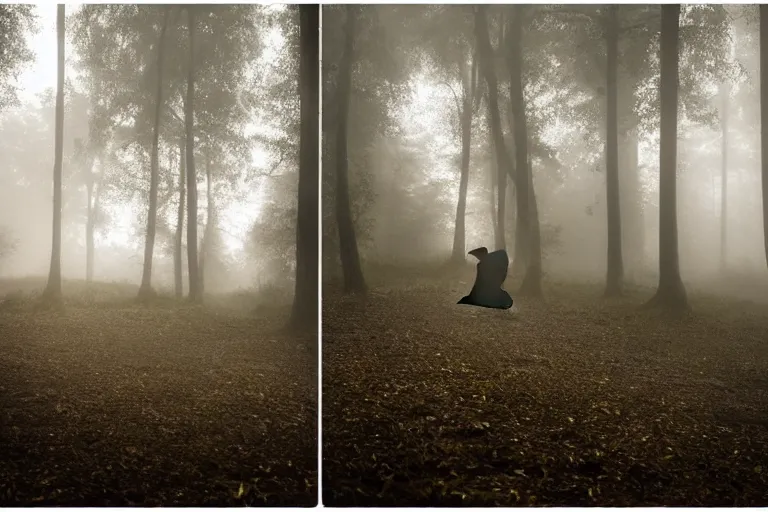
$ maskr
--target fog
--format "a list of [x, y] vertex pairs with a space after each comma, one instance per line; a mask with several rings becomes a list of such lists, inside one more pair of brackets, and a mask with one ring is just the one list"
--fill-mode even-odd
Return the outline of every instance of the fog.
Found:
[[[357, 42], [349, 120], [349, 196], [361, 261], [365, 264], [432, 265], [449, 260], [454, 243], [462, 161], [462, 115], [465, 96], [477, 81], [471, 123], [463, 253], [478, 246], [503, 247], [494, 234], [498, 209], [496, 156], [489, 126], [487, 86], [474, 56], [472, 14], [460, 6], [366, 6], [360, 10], [360, 24], [371, 29]], [[677, 210], [680, 271], [686, 283], [706, 283], [727, 273], [766, 279], [761, 208], [760, 177], [758, 29], [756, 6], [686, 6], [681, 13], [677, 139]], [[540, 228], [543, 272], [552, 279], [605, 280], [607, 252], [605, 48], [596, 24], [600, 6], [540, 6], [533, 16], [535, 29], [522, 31], [522, 77], [530, 166]], [[628, 282], [656, 285], [659, 265], [659, 6], [619, 6], [620, 33], [617, 77], [619, 186], [624, 276]], [[500, 48], [506, 7], [489, 7], [489, 30], [498, 89], [501, 128], [512, 162], [516, 158], [510, 99], [510, 71], [506, 46]], [[325, 276], [340, 276], [333, 208], [335, 195], [334, 127], [324, 127], [324, 192]], [[507, 179], [504, 247], [519, 259], [525, 250], [516, 245], [516, 186]], [[338, 65], [325, 67], [324, 119], [334, 123]], [[340, 62], [336, 35], [327, 36], [324, 48], [326, 62]], [[341, 27], [343, 17], [337, 9], [325, 12], [326, 23]], [[525, 270], [512, 261], [513, 274]], [[472, 81], [470, 67], [478, 74]]]
[[768, 179], [766, 124], [768, 78], [759, 65], [768, 66], [767, 42], [768, 9], [754, 5], [524, 5], [335, 5], [323, 8], [323, 504], [333, 507], [498, 507], [765, 506], [765, 460], [768, 360], [768, 247], [766, 243]]
[[[197, 60], [196, 149], [198, 246], [205, 263], [205, 290], [212, 293], [271, 286], [284, 290], [289, 300], [295, 272], [295, 227], [298, 154], [298, 97], [295, 92], [295, 74], [298, 69], [296, 10], [285, 6], [224, 6], [203, 28]], [[156, 86], [157, 35], [142, 35], [129, 24], [151, 15], [158, 34], [162, 19], [161, 6], [72, 6], [67, 7], [64, 108], [61, 269], [64, 279], [87, 279], [88, 225], [93, 222], [93, 280], [139, 284], [142, 278], [150, 183], [154, 98]], [[0, 192], [0, 277], [47, 277], [51, 258], [57, 48], [56, 43], [56, 6], [29, 6], [32, 22], [24, 26], [24, 43], [32, 55], [8, 82], [15, 92], [0, 108], [0, 151], [4, 155]], [[157, 289], [171, 292], [174, 287], [174, 261], [179, 203], [180, 139], [183, 135], [188, 45], [183, 16], [174, 13], [168, 23], [163, 93], [168, 105], [161, 119], [158, 154], [158, 199], [152, 282]], [[181, 246], [185, 293], [187, 289], [186, 225]], [[120, 40], [106, 36], [115, 30], [121, 33]]]

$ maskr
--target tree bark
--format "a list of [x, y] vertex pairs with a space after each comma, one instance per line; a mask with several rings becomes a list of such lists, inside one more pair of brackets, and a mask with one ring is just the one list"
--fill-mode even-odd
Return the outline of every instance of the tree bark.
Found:
[[468, 187], [471, 141], [471, 129], [473, 114], [473, 106], [475, 95], [476, 58], [473, 52], [470, 74], [467, 77], [466, 68], [463, 62], [459, 66], [463, 87], [463, 102], [461, 114], [461, 141], [462, 145], [461, 170], [459, 193], [455, 223], [455, 228], [451, 261], [455, 264], [461, 264], [465, 262], [466, 241], [466, 208]]
[[768, 5], [764, 4], [760, 4], [760, 90], [761, 102], [760, 106], [761, 120], [761, 145], [762, 191], [763, 213], [764, 242], [766, 257], [766, 262], [768, 265], [768, 156], [768, 113]]
[[206, 152], [205, 157], [206, 189], [206, 207], [207, 215], [201, 247], [199, 266], [200, 286], [200, 293], [204, 295], [206, 287], [205, 273], [206, 269], [206, 264], [210, 259], [212, 253], [213, 233], [216, 228], [216, 214], [212, 184], [212, 176], [210, 155]]
[[301, 121], [300, 133], [298, 203], [296, 243], [296, 274], [294, 300], [289, 325], [289, 329], [316, 332], [318, 325], [318, 248], [319, 137], [318, 120], [319, 110], [319, 5], [300, 5], [300, 53], [299, 86]]
[[185, 195], [186, 153], [186, 143], [185, 136], [180, 138], [179, 143], [180, 164], [178, 185], [179, 193], [179, 203], [178, 207], [174, 251], [174, 287], [175, 295], [178, 299], [183, 297], [183, 234], [186, 193]]
[[542, 277], [542, 263], [540, 233], [538, 218], [538, 207], [535, 201], [531, 164], [528, 152], [528, 140], [523, 83], [523, 62], [522, 39], [524, 7], [516, 4], [514, 15], [510, 19], [507, 41], [507, 61], [510, 74], [510, 106], [513, 119], [513, 129], [515, 144], [516, 166], [516, 189], [518, 210], [517, 214], [520, 221], [517, 225], [522, 230], [515, 237], [521, 237], [521, 244], [528, 247], [528, 259], [524, 279], [518, 292], [522, 295], [537, 297], [542, 295], [541, 281]]
[[158, 196], [159, 136], [163, 103], [163, 77], [165, 50], [164, 50], [170, 7], [166, 6], [164, 9], [163, 22], [158, 42], [157, 81], [155, 100], [155, 106], [153, 136], [150, 171], [149, 208], [148, 213], [142, 279], [138, 294], [139, 298], [146, 299], [154, 295], [151, 285], [151, 277], [154, 245], [156, 234], [156, 222], [158, 206]]
[[95, 182], [93, 170], [94, 163], [94, 159], [87, 157], [85, 169], [87, 173], [86, 184], [87, 197], [86, 224], [86, 283], [91, 283], [93, 279], [94, 259], [94, 228], [95, 224], [94, 205], [94, 194]]
[[345, 34], [345, 49], [339, 70], [337, 144], [336, 152], [337, 168], [336, 201], [336, 213], [339, 235], [340, 256], [344, 280], [344, 287], [346, 292], [365, 292], [367, 288], [362, 271], [350, 203], [348, 177], [348, 152], [347, 147], [349, 107], [352, 84], [352, 64], [354, 60], [354, 37], [356, 10], [356, 6], [349, 5], [345, 7], [347, 14], [347, 20]]
[[198, 251], [197, 226], [197, 183], [194, 154], [194, 62], [195, 52], [194, 48], [195, 38], [195, 7], [190, 5], [187, 8], [188, 19], [189, 53], [187, 87], [185, 107], [186, 148], [187, 170], [187, 245], [189, 288], [189, 299], [193, 302], [200, 302], [202, 298], [199, 287]]
[[496, 237], [497, 227], [496, 204], [496, 186], [498, 175], [498, 165], [493, 146], [493, 142], [491, 139], [488, 146], [489, 160], [489, 191], [488, 202], [492, 231]]
[[618, 68], [619, 22], [617, 14], [617, 6], [607, 6], [607, 14], [604, 20], [605, 37], [607, 52], [607, 78], [606, 83], [607, 99], [606, 140], [606, 180], [607, 214], [607, 263], [605, 297], [621, 296], [622, 292], [624, 271], [623, 266], [619, 177], [618, 142]]
[[[645, 234], [643, 218], [642, 192], [640, 186], [638, 163], [638, 143], [636, 126], [619, 132], [619, 171], [621, 175], [620, 189], [622, 235], [622, 259], [624, 271], [624, 279], [634, 280], [644, 265], [645, 245]], [[623, 95], [620, 93], [620, 111], [626, 112], [627, 108]]]
[[57, 9], [57, 87], [55, 114], [55, 155], [53, 173], [53, 222], [51, 262], [48, 281], [42, 297], [43, 301], [53, 305], [59, 303], [62, 297], [61, 254], [61, 230], [62, 196], [63, 139], [64, 103], [65, 45], [65, 4], [58, 4]]
[[659, 246], [659, 284], [656, 294], [646, 305], [662, 307], [671, 310], [685, 310], [689, 308], [686, 292], [680, 276], [678, 242], [676, 193], [676, 176], [677, 128], [679, 81], [679, 4], [663, 4], [662, 8], [660, 66], [661, 70], [660, 87], [661, 112], [660, 131], [660, 155]]
[[[486, 15], [487, 7], [479, 5], [474, 7], [475, 11], [475, 33], [477, 41], [479, 63], [481, 71], [485, 77], [488, 88], [488, 108], [489, 122], [499, 171], [496, 175], [499, 179], [497, 185], [497, 195], [499, 199], [499, 210], [503, 208], [505, 193], [505, 182], [501, 180], [512, 168], [512, 163], [506, 148], [501, 127], [501, 123], [498, 99], [498, 86], [494, 67], [493, 50], [491, 46]], [[503, 228], [503, 212], [497, 210], [496, 235], [496, 249], [505, 249], [505, 236]], [[523, 198], [527, 210], [527, 196]]]

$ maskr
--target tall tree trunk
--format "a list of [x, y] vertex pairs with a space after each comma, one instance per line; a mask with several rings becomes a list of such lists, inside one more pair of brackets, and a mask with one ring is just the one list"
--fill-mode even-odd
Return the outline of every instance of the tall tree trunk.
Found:
[[142, 279], [138, 294], [139, 298], [145, 299], [154, 295], [151, 285], [151, 276], [154, 245], [156, 234], [156, 222], [158, 206], [158, 198], [159, 136], [162, 110], [164, 101], [162, 93], [163, 93], [164, 50], [170, 7], [164, 7], [163, 22], [158, 43], [157, 78], [152, 149], [151, 156], [149, 202], [149, 208], [147, 222]]
[[62, 176], [63, 154], [64, 90], [65, 56], [65, 5], [60, 3], [57, 7], [57, 89], [55, 113], [55, 156], [53, 172], [53, 225], [51, 261], [48, 281], [42, 297], [43, 301], [51, 304], [55, 304], [61, 301], [62, 294], [61, 271], [61, 225], [62, 203]]
[[470, 73], [467, 77], [465, 63], [461, 62], [459, 67], [463, 86], [463, 102], [461, 114], [461, 141], [462, 145], [461, 170], [459, 193], [455, 223], [455, 228], [451, 261], [455, 264], [461, 264], [465, 262], [466, 241], [466, 208], [468, 187], [471, 141], [471, 130], [476, 83], [476, 58], [473, 52]]
[[[511, 172], [512, 164], [506, 148], [502, 132], [498, 98], [498, 88], [496, 75], [494, 67], [493, 50], [491, 46], [486, 15], [487, 6], [474, 6], [475, 12], [475, 33], [477, 41], [479, 65], [488, 87], [488, 108], [489, 122], [499, 171], [497, 175], [499, 182], [497, 182], [499, 203], [499, 210], [503, 208], [505, 193], [504, 183], [501, 178], [506, 177], [505, 172]], [[502, 211], [497, 211], [496, 238], [497, 249], [505, 249], [503, 215]], [[527, 209], [527, 195], [523, 200]]]
[[347, 147], [349, 107], [352, 83], [352, 64], [353, 60], [355, 20], [357, 6], [349, 5], [345, 7], [347, 18], [345, 36], [345, 48], [339, 71], [338, 100], [337, 151], [336, 157], [337, 163], [336, 212], [339, 235], [340, 256], [344, 278], [345, 291], [365, 292], [367, 288], [362, 271], [352, 216], [350, 203], [348, 177], [348, 152]]
[[489, 191], [488, 202], [492, 231], [496, 237], [497, 229], [496, 202], [496, 192], [498, 173], [498, 164], [494, 149], [492, 140], [489, 140], [488, 151], [490, 156], [489, 159]]
[[86, 222], [86, 282], [91, 283], [93, 279], [94, 261], [94, 228], [95, 224], [94, 205], [94, 192], [95, 182], [93, 170], [94, 160], [88, 157], [86, 167], [86, 171], [88, 174], [86, 180], [87, 199]]
[[300, 5], [300, 54], [299, 87], [301, 120], [297, 222], [296, 245], [296, 274], [294, 300], [289, 325], [290, 329], [316, 332], [318, 320], [318, 246], [319, 138], [318, 119], [319, 111], [319, 5]]
[[606, 148], [606, 187], [607, 209], [607, 263], [605, 297], [613, 297], [622, 295], [623, 275], [622, 239], [619, 178], [618, 145], [618, 52], [619, 38], [619, 22], [617, 14], [617, 6], [608, 6], [604, 23], [605, 37], [607, 52], [607, 64], [606, 89], [607, 93]]
[[[621, 175], [620, 189], [622, 235], [622, 256], [625, 279], [636, 280], [639, 270], [643, 267], [644, 255], [644, 232], [642, 194], [640, 186], [637, 152], [638, 143], [637, 136], [637, 131], [635, 127], [619, 132], [619, 167]], [[620, 93], [620, 111], [627, 111], [621, 108], [623, 97]]]
[[[93, 173], [90, 178], [93, 180], [90, 184], [88, 192], [88, 206], [86, 226], [86, 281], [89, 283], [93, 281], [94, 274], [95, 252], [95, 232], [98, 212], [100, 211], [100, 198], [102, 190], [102, 181], [93, 179]], [[103, 167], [103, 157], [99, 157], [99, 165]]]
[[516, 187], [518, 211], [518, 218], [522, 217], [518, 226], [522, 228], [521, 233], [516, 233], [516, 237], [522, 237], [522, 243], [528, 246], [528, 260], [524, 278], [519, 291], [521, 295], [538, 297], [542, 295], [541, 281], [542, 277], [542, 263], [538, 207], [535, 203], [531, 164], [528, 153], [527, 119], [525, 110], [522, 38], [524, 15], [524, 7], [516, 4], [514, 16], [510, 18], [510, 28], [508, 32], [507, 59], [510, 75], [510, 102], [513, 119], [516, 161]]
[[720, 269], [723, 274], [727, 270], [727, 223], [728, 217], [727, 213], [728, 179], [728, 132], [729, 102], [729, 88], [727, 84], [724, 84], [721, 91], [722, 96], [721, 113], [720, 111], [722, 136], [721, 145], [721, 203], [720, 226]]
[[768, 263], [768, 156], [768, 113], [768, 5], [764, 4], [760, 4], [760, 88], [761, 104], [760, 108], [761, 116], [761, 147], [762, 189], [763, 211], [764, 242], [767, 265]]
[[676, 310], [688, 309], [687, 295], [680, 276], [678, 242], [676, 193], [676, 171], [679, 63], [679, 4], [662, 4], [660, 64], [661, 71], [660, 86], [661, 113], [660, 130], [660, 174], [659, 187], [660, 191], [659, 210], [659, 283], [657, 292], [647, 305]]
[[[506, 207], [507, 185], [507, 175], [503, 166], [498, 164], [498, 158], [497, 160], [495, 181], [496, 189], [496, 215], [494, 244], [497, 250], [506, 249]], [[492, 122], [490, 116], [489, 117], [489, 122]]]
[[185, 106], [186, 147], [187, 187], [187, 245], [189, 288], [189, 299], [193, 302], [199, 302], [203, 299], [199, 287], [198, 255], [197, 218], [197, 183], [194, 154], [194, 62], [195, 52], [194, 48], [195, 38], [195, 6], [187, 5], [188, 18], [189, 52], [187, 87]]
[[179, 195], [179, 200], [174, 247], [174, 288], [176, 298], [183, 298], [183, 262], [182, 258], [183, 244], [183, 232], [185, 208], [185, 201], [186, 195], [185, 191], [186, 157], [186, 143], [185, 136], [180, 138], [179, 143], [180, 164], [178, 185]]
[[206, 287], [205, 273], [206, 269], [206, 264], [210, 259], [212, 253], [213, 233], [216, 228], [216, 213], [212, 185], [212, 176], [210, 155], [206, 152], [205, 157], [206, 189], [206, 207], [207, 215], [201, 247], [199, 266], [200, 286], [200, 293], [204, 295]]

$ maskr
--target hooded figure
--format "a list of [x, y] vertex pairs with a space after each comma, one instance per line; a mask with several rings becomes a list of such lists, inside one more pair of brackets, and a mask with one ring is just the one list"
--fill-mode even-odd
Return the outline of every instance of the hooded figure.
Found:
[[514, 299], [501, 287], [506, 278], [509, 264], [509, 259], [505, 250], [499, 250], [489, 253], [486, 247], [481, 247], [468, 252], [478, 259], [476, 280], [470, 294], [459, 300], [457, 304], [466, 304], [497, 309], [508, 309], [512, 307]]

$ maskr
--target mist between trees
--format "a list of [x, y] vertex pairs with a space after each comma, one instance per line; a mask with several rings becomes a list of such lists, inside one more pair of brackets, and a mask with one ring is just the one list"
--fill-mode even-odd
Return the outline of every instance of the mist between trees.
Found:
[[326, 506], [766, 506], [766, 472], [768, 285], [768, 159], [768, 11], [765, 6], [705, 5], [397, 5], [331, 6], [323, 9], [323, 499]]
[[[325, 9], [324, 70], [323, 184], [325, 276], [342, 276], [346, 287], [363, 289], [357, 259], [367, 265], [465, 261], [467, 250], [482, 245], [509, 248], [513, 274], [532, 276], [525, 288], [538, 295], [542, 275], [607, 281], [608, 294], [620, 292], [623, 282], [658, 283], [660, 247], [669, 268], [679, 266], [684, 280], [703, 282], [728, 272], [744, 275], [764, 275], [766, 263], [761, 206], [758, 11], [756, 6], [685, 5], [680, 11], [679, 34], [663, 54], [659, 5], [487, 7], [484, 24], [477, 23], [470, 8], [436, 6], [369, 6], [352, 11], [336, 6]], [[676, 65], [666, 82], [667, 102], [661, 96], [663, 57]], [[660, 143], [678, 156], [660, 165]], [[348, 23], [354, 23], [354, 44], [344, 43]], [[660, 226], [677, 232], [669, 237], [659, 236]], [[344, 151], [336, 140], [348, 133]], [[676, 183], [658, 179], [663, 175], [676, 176]], [[351, 88], [344, 84], [349, 66]], [[338, 118], [349, 108], [347, 123]], [[659, 205], [664, 196], [672, 210]], [[667, 118], [666, 140], [661, 138]]]
[[45, 79], [56, 74], [56, 42], [42, 37], [55, 21], [51, 12], [24, 5], [2, 7], [12, 51], [3, 54], [0, 141], [6, 169], [2, 184], [0, 273], [5, 277], [44, 275], [50, 266], [51, 168], [54, 163], [56, 94], [63, 94], [63, 123], [61, 138], [61, 272], [64, 278], [142, 283], [142, 294], [153, 288], [198, 300], [204, 290], [213, 293], [249, 288], [271, 289], [272, 300], [290, 302], [294, 286], [300, 129], [298, 9], [290, 6], [230, 5], [192, 8], [152, 5], [83, 5], [68, 12], [61, 35], [66, 41], [64, 78], [59, 90]]

